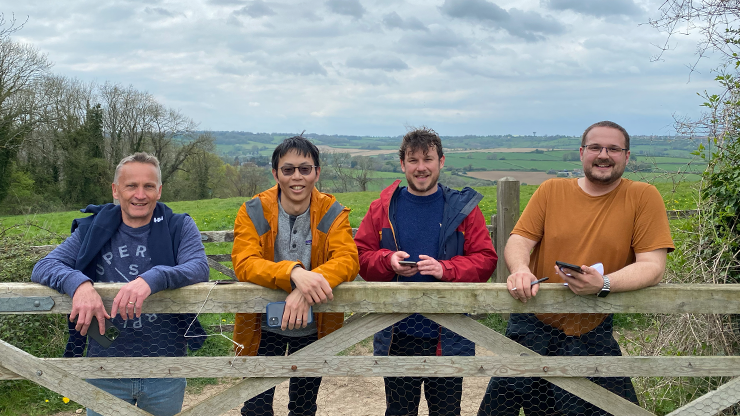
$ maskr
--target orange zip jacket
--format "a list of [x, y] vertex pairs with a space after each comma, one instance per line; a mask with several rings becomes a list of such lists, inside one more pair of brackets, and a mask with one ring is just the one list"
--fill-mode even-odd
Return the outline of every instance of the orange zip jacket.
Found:
[[[238, 280], [274, 289], [281, 289], [289, 293], [292, 291], [290, 273], [299, 261], [288, 261], [274, 262], [274, 245], [278, 229], [278, 189], [277, 185], [261, 193], [241, 206], [235, 220], [232, 262]], [[354, 242], [348, 216], [350, 209], [339, 204], [334, 196], [320, 192], [314, 189], [311, 195], [310, 216], [312, 240], [311, 249], [311, 259], [312, 271], [323, 275], [333, 289], [341, 283], [354, 280], [359, 270], [358, 250]], [[261, 334], [261, 313], [238, 313], [235, 318], [234, 341], [244, 346], [239, 355], [257, 355]], [[320, 338], [341, 327], [344, 319], [344, 313], [315, 313], [314, 318], [317, 324], [318, 336]]]

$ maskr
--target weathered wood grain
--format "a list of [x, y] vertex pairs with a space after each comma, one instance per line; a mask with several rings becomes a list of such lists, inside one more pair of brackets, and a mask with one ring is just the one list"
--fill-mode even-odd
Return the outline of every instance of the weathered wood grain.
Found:
[[133, 416], [140, 415], [148, 415], [150, 414], [94, 386], [47, 361], [41, 360], [5, 342], [0, 339], [0, 364], [23, 377], [52, 390], [102, 414], [109, 415]]
[[715, 415], [723, 410], [740, 402], [740, 379], [735, 379], [726, 383], [715, 390], [708, 393], [686, 405], [668, 414], [667, 416], [685, 416], [708, 415]]
[[[535, 352], [515, 342], [475, 321], [463, 315], [424, 314], [425, 316], [465, 337], [496, 354], [505, 355], [518, 355], [539, 356]], [[588, 402], [617, 416], [654, 415], [641, 407], [619, 396], [584, 378], [569, 378], [547, 376], [543, 378]]]
[[[612, 294], [605, 298], [575, 295], [568, 288], [558, 284], [543, 284], [537, 297], [524, 304], [511, 298], [504, 284], [477, 283], [459, 284], [442, 282], [431, 285], [424, 283], [406, 283], [350, 282], [334, 288], [334, 302], [314, 306], [315, 312], [361, 312], [384, 313], [407, 312], [430, 313], [504, 313], [517, 312], [596, 313], [692, 313], [723, 314], [740, 313], [740, 285], [684, 285], [664, 284], [632, 292]], [[177, 313], [198, 312], [203, 305], [203, 313], [240, 312], [263, 312], [267, 303], [285, 299], [285, 292], [240, 282], [212, 287], [216, 283], [210, 282], [156, 293], [144, 301], [144, 313]], [[0, 297], [31, 296], [51, 296], [56, 305], [49, 311], [33, 313], [70, 313], [71, 299], [43, 286], [31, 283], [1, 283]], [[99, 283], [95, 285], [108, 309], [122, 284]]]
[[512, 177], [505, 177], [498, 180], [497, 191], [496, 239], [494, 242], [494, 246], [497, 250], [499, 257], [495, 273], [495, 281], [498, 283], [505, 283], [508, 276], [509, 272], [504, 260], [503, 250], [514, 227], [519, 217], [520, 209], [520, 182]]
[[[229, 377], [354, 377], [405, 376], [428, 377], [620, 377], [685, 377], [740, 376], [740, 357], [571, 357], [515, 356], [504, 355], [500, 356], [454, 357], [374, 357], [370, 356], [236, 357], [174, 357], [66, 358], [39, 359], [78, 377], [94, 378]], [[7, 369], [0, 367], [0, 380], [24, 379]]]

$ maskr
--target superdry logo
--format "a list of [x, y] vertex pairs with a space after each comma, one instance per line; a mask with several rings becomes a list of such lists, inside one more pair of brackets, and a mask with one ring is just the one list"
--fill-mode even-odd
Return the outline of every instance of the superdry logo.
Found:
[[163, 217], [156, 217], [158, 218], [154, 218], [153, 221], [156, 223], [163, 221]]

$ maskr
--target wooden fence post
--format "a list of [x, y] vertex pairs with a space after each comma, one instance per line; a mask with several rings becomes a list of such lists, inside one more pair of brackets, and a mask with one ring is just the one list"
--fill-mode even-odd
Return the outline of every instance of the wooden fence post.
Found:
[[497, 187], [497, 204], [496, 227], [496, 243], [495, 245], [499, 259], [497, 265], [495, 282], [500, 283], [505, 283], [509, 274], [509, 272], [504, 260], [504, 248], [513, 229], [519, 217], [520, 195], [520, 182], [512, 177], [505, 177], [498, 180]]

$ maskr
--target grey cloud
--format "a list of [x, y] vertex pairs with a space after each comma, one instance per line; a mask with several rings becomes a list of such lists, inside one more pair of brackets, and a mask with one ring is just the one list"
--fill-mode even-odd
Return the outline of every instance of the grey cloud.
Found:
[[429, 30], [421, 21], [414, 17], [407, 18], [405, 20], [399, 16], [395, 11], [391, 13], [387, 14], [383, 17], [383, 22], [386, 27], [393, 29], [395, 28], [407, 30], [416, 30], [427, 31]]
[[364, 69], [379, 69], [389, 71], [395, 71], [408, 69], [408, 65], [404, 61], [397, 57], [391, 56], [384, 54], [375, 54], [370, 56], [366, 55], [347, 58], [346, 65], [351, 68]]
[[496, 4], [485, 0], [445, 0], [444, 4], [439, 8], [442, 13], [451, 17], [491, 24], [495, 27], [503, 29], [512, 35], [530, 41], [544, 40], [546, 34], [558, 34], [564, 31], [563, 25], [553, 18], [545, 17], [533, 11], [524, 11], [514, 8], [507, 11]]
[[360, 19], [364, 14], [366, 10], [360, 3], [359, 0], [328, 0], [325, 4], [329, 10], [337, 14], [351, 16], [355, 18]]
[[542, 3], [547, 7], [554, 10], [569, 10], [583, 14], [599, 17], [604, 17], [621, 15], [628, 16], [638, 16], [645, 13], [633, 0], [542, 0]]
[[269, 6], [260, 0], [256, 0], [247, 5], [234, 12], [235, 15], [247, 15], [253, 18], [258, 18], [277, 14]]
[[169, 17], [184, 16], [184, 14], [180, 13], [175, 13], [169, 10], [160, 7], [150, 8], [152, 7], [147, 7], [143, 10], [148, 14], [157, 15]]
[[416, 32], [405, 35], [399, 41], [400, 49], [407, 53], [412, 53], [418, 55], [445, 56], [449, 56], [455, 51], [464, 50], [469, 47], [469, 42], [452, 31], [446, 28], [433, 27], [428, 33], [420, 33]]

